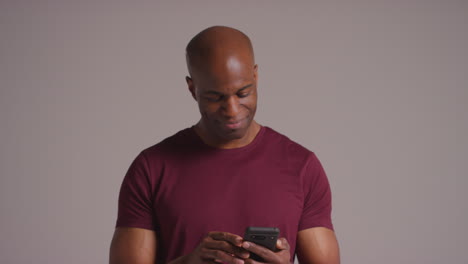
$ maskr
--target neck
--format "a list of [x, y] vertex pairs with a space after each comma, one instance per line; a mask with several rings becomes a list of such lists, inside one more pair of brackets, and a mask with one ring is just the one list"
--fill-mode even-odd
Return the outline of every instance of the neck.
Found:
[[255, 138], [260, 130], [261, 126], [255, 121], [252, 121], [246, 133], [242, 138], [238, 139], [228, 140], [222, 139], [211, 134], [209, 132], [202, 124], [201, 119], [194, 127], [195, 131], [205, 144], [216, 148], [225, 149], [230, 149], [243, 147], [251, 143]]

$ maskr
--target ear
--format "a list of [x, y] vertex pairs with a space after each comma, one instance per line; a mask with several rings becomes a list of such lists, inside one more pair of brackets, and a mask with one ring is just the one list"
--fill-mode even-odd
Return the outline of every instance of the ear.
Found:
[[194, 84], [192, 79], [188, 76], [186, 76], [186, 80], [188, 87], [189, 90], [193, 98], [197, 101], [196, 97]]
[[258, 80], [258, 66], [256, 63], [254, 66], [254, 79], [256, 83]]

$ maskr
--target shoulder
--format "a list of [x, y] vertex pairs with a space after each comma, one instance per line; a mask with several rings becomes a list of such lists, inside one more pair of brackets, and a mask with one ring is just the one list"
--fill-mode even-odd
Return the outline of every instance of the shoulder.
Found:
[[141, 151], [137, 158], [146, 160], [148, 162], [159, 160], [163, 158], [167, 158], [175, 155], [178, 156], [182, 153], [186, 153], [189, 149], [193, 149], [197, 142], [194, 132], [191, 128], [185, 128], [155, 144]]
[[140, 175], [147, 178], [152, 184], [156, 183], [155, 179], [159, 178], [163, 170], [168, 167], [175, 166], [183, 159], [184, 159], [189, 155], [187, 149], [196, 144], [196, 142], [191, 135], [191, 129], [187, 128], [179, 131], [173, 135], [166, 138], [158, 143], [140, 151], [131, 164], [127, 174], [130, 177], [138, 177], [134, 175]]
[[291, 156], [308, 158], [310, 156], [314, 156], [313, 150], [312, 151], [281, 133], [269, 127], [265, 126], [265, 142], [271, 146], [278, 147], [287, 153], [287, 155]]

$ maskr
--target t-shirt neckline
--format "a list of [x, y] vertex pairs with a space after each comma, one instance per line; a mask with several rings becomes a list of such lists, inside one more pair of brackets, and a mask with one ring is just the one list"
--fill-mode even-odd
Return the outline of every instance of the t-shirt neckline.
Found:
[[251, 149], [255, 147], [260, 142], [264, 135], [266, 130], [265, 126], [260, 125], [260, 129], [252, 141], [248, 144], [244, 146], [236, 148], [226, 149], [214, 147], [209, 145], [205, 143], [202, 139], [195, 131], [194, 126], [193, 126], [189, 128], [192, 134], [198, 143], [198, 144], [211, 151], [217, 152], [220, 153], [234, 153], [243, 152]]

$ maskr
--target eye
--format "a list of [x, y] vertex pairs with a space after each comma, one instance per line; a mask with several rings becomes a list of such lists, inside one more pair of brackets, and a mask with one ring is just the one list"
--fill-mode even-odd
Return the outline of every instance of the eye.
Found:
[[247, 97], [250, 93], [242, 93], [238, 94], [239, 99], [240, 98], [244, 98]]
[[209, 95], [205, 97], [205, 99], [211, 102], [217, 102], [222, 100], [223, 96], [221, 95], [216, 95], [212, 94], [214, 95]]

